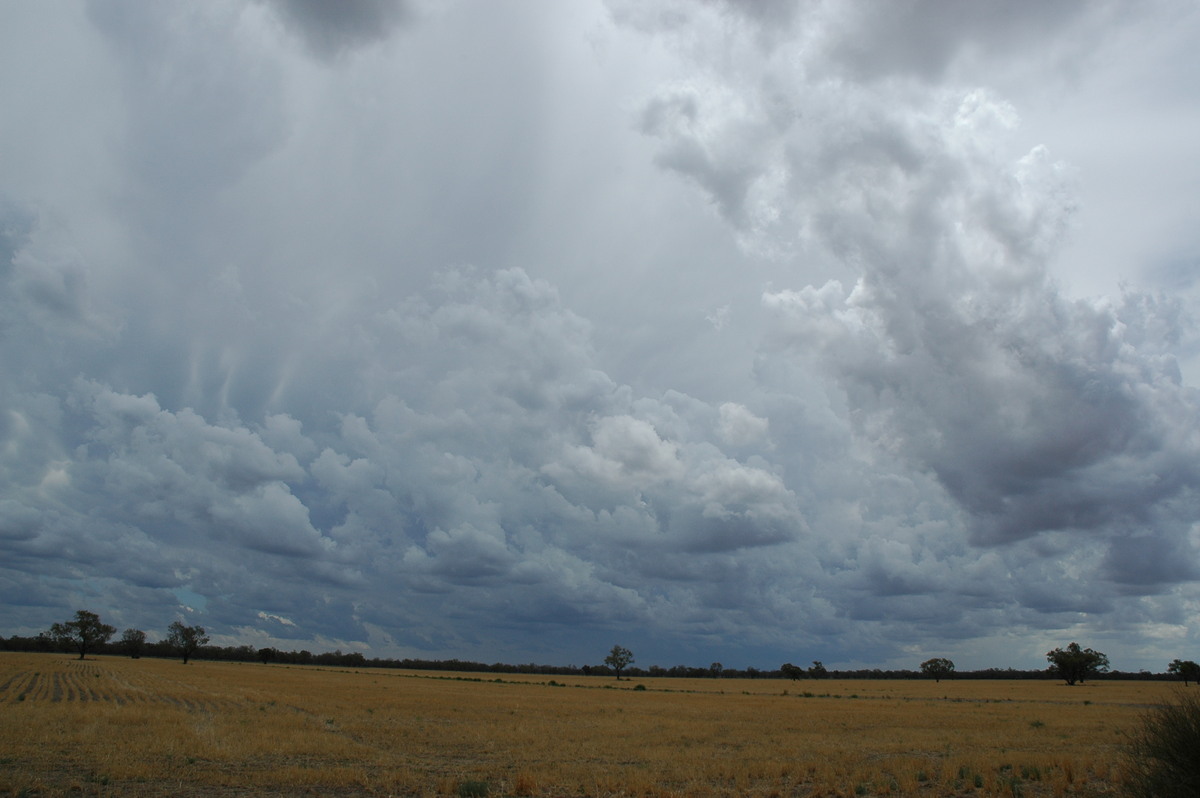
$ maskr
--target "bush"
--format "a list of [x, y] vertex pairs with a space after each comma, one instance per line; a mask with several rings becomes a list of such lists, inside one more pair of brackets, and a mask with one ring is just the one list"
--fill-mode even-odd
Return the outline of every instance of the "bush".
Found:
[[486, 798], [490, 791], [490, 786], [486, 781], [466, 780], [459, 785], [458, 794], [461, 798]]
[[1194, 798], [1200, 794], [1200, 698], [1191, 693], [1180, 693], [1173, 702], [1155, 707], [1144, 715], [1140, 726], [1131, 737], [1126, 753], [1126, 793], [1133, 798]]

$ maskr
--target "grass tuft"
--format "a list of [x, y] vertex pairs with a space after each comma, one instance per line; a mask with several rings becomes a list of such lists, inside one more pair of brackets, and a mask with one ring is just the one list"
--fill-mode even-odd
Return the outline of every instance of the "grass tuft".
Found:
[[490, 786], [488, 782], [479, 780], [466, 780], [461, 783], [458, 788], [458, 794], [459, 798], [487, 798], [490, 791]]

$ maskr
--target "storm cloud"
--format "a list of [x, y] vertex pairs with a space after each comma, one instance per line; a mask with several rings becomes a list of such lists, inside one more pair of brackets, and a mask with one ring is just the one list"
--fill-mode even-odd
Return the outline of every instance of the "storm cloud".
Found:
[[[161, 631], [178, 616], [197, 620], [221, 643], [522, 662], [595, 663], [615, 641], [634, 649], [640, 663], [773, 667], [784, 661], [910, 667], [930, 656], [952, 656], [961, 667], [1041, 667], [1046, 648], [1084, 638], [1122, 669], [1159, 669], [1197, 643], [1200, 456], [1196, 329], [1193, 137], [1147, 132], [1136, 208], [1119, 198], [1130, 185], [1090, 166], [1106, 135], [1077, 117], [1120, 119], [1125, 101], [1196, 135], [1200, 118], [1171, 110], [1195, 102], [1195, 55], [1181, 45], [1200, 20], [1186, 4], [989, 5], [821, 3], [319, 3], [249, 2], [7, 6], [1, 28], [0, 245], [0, 593], [8, 633], [33, 633], [85, 606], [115, 624]], [[1152, 96], [1116, 79], [1111, 63], [1161, 78]]]

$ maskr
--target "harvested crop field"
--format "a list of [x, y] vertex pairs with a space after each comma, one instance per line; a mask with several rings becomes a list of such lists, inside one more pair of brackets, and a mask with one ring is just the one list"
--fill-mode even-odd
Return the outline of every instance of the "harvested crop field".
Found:
[[354, 671], [269, 665], [97, 657], [78, 662], [68, 655], [0, 653], [0, 794], [33, 795], [709, 796], [717, 795], [784, 796], [1044, 796], [1116, 794], [1123, 738], [1147, 706], [1167, 698], [1179, 687], [1166, 683], [1105, 681], [1071, 687], [1052, 681], [822, 681], [634, 679], [428, 673], [365, 669]]

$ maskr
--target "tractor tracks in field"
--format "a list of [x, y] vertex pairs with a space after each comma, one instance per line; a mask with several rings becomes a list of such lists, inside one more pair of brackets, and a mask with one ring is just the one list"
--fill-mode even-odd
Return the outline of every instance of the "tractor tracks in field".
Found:
[[69, 662], [49, 661], [44, 669], [22, 670], [0, 681], [0, 705], [29, 702], [54, 704], [69, 703], [95, 703], [119, 706], [135, 705], [176, 707], [189, 712], [214, 712], [240, 705], [236, 700], [211, 695], [185, 682], [151, 674], [131, 674], [127, 670], [109, 667], [103, 662], [74, 660]]

